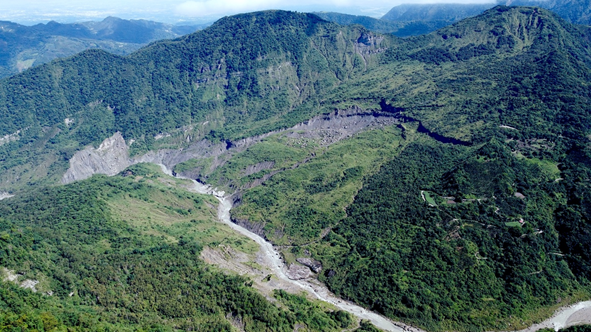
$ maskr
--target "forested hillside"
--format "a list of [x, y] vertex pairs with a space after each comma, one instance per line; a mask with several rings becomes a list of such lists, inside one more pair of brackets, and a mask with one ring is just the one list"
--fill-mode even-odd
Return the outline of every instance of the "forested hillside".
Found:
[[[133, 156], [157, 150], [167, 155], [196, 151], [191, 159], [167, 159], [167, 166], [233, 193], [233, 219], [279, 245], [287, 265], [309, 265], [335, 294], [390, 317], [431, 330], [484, 330], [518, 328], [550, 315], [555, 307], [590, 297], [591, 288], [588, 248], [591, 244], [591, 115], [589, 108], [591, 73], [590, 28], [569, 23], [544, 9], [500, 6], [424, 36], [401, 38], [371, 32], [359, 26], [339, 26], [311, 14], [271, 11], [225, 17], [207, 29], [176, 40], [155, 43], [125, 58], [95, 50], [35, 68], [0, 83], [0, 137], [0, 189], [17, 195], [0, 204], [6, 227], [19, 224], [27, 240], [46, 233], [56, 219], [67, 218], [55, 227], [73, 227], [91, 210], [104, 221], [81, 224], [76, 243], [42, 237], [39, 251], [23, 251], [0, 262], [12, 269], [62, 255], [56, 253], [70, 249], [80, 255], [102, 248], [93, 264], [52, 270], [46, 265], [30, 268], [52, 278], [50, 283], [62, 296], [74, 288], [82, 290], [79, 305], [106, 307], [92, 314], [110, 324], [128, 324], [122, 317], [141, 310], [136, 324], [170, 322], [175, 326], [192, 326], [192, 314], [225, 327], [227, 315], [239, 310], [249, 329], [291, 330], [297, 321], [312, 327], [315, 320], [302, 314], [308, 302], [280, 293], [273, 295], [282, 308], [261, 301], [245, 310], [242, 305], [261, 298], [241, 280], [206, 269], [183, 250], [198, 250], [208, 238], [197, 239], [195, 247], [169, 244], [163, 250], [131, 231], [129, 224], [103, 213], [101, 202], [130, 190], [144, 192], [127, 178], [97, 177], [63, 187], [57, 186], [75, 152], [81, 161], [89, 154], [78, 152], [88, 145], [96, 146], [119, 130]], [[172, 269], [163, 257], [178, 257], [180, 273], [169, 276], [175, 285], [203, 290], [198, 279], [191, 285], [183, 276], [192, 271], [213, 282], [221, 294], [232, 294], [204, 306], [190, 295], [177, 294], [201, 312], [168, 314], [156, 297], [138, 310], [132, 300], [134, 283], [120, 258], [125, 253], [140, 267], [152, 255], [157, 269]], [[55, 209], [50, 215], [29, 207], [51, 205], [49, 197], [62, 197], [65, 211], [80, 211], [75, 219]], [[320, 326], [343, 327], [349, 318], [319, 308]], [[112, 269], [120, 282], [105, 280], [91, 265]], [[115, 246], [121, 236], [133, 239], [138, 253]], [[83, 190], [90, 201], [77, 204], [70, 190]], [[179, 207], [178, 213], [197, 213], [196, 208]], [[111, 147], [105, 143], [94, 152], [108, 151]], [[10, 241], [21, 235], [10, 229]], [[9, 244], [16, 248], [34, 240]], [[95, 298], [97, 293], [121, 295]], [[270, 315], [257, 316], [259, 308]]]
[[[585, 45], [589, 29], [571, 26], [555, 16], [533, 9], [513, 9], [498, 7], [475, 19], [464, 21], [431, 34], [396, 44], [384, 55], [384, 67], [393, 66], [402, 77], [405, 62], [412, 63], [414, 80], [409, 77], [404, 83], [393, 82], [379, 74], [361, 81], [357, 87], [340, 87], [341, 94], [360, 100], [379, 95], [385, 96], [381, 110], [399, 115], [406, 124], [400, 153], [376, 173], [366, 166], [361, 168], [362, 188], [351, 203], [339, 197], [351, 181], [352, 166], [336, 156], [324, 165], [340, 165], [334, 169], [308, 164], [308, 177], [300, 171], [288, 171], [274, 177], [264, 186], [245, 191], [234, 213], [236, 219], [264, 225], [266, 236], [277, 243], [298, 245], [285, 253], [294, 260], [307, 250], [325, 266], [320, 276], [340, 296], [363, 303], [377, 311], [435, 330], [518, 326], [533, 317], [540, 306], [553, 306], [566, 297], [573, 299], [588, 293], [589, 283], [586, 265], [589, 227], [588, 204], [590, 126], [588, 108], [589, 57]], [[410, 124], [419, 119], [418, 129]]]
[[125, 20], [113, 17], [109, 17], [100, 22], [90, 22], [66, 24], [51, 21], [46, 24], [39, 24], [32, 26], [26, 26], [6, 21], [0, 21], [0, 79], [20, 72], [34, 66], [49, 62], [54, 59], [68, 57], [87, 49], [94, 48], [102, 49], [115, 54], [126, 55], [135, 51], [150, 42], [163, 39], [170, 39], [194, 32], [202, 26], [176, 26], [144, 20]]
[[550, 10], [571, 23], [576, 24], [591, 25], [591, 5], [588, 0], [498, 0], [494, 2], [479, 4], [444, 3], [434, 4], [428, 3], [424, 4], [416, 3], [410, 3], [398, 5], [394, 7], [380, 19], [397, 23], [407, 22], [437, 24], [441, 26], [449, 25], [466, 18], [476, 16], [497, 5], [513, 6], [538, 7]]
[[314, 12], [314, 14], [325, 20], [337, 23], [341, 25], [349, 25], [356, 24], [361, 25], [369, 30], [385, 34], [390, 33], [399, 37], [404, 37], [425, 34], [446, 26], [454, 22], [442, 20], [435, 20], [423, 21], [411, 20], [403, 22], [397, 22], [392, 20], [380, 19], [364, 16], [351, 15], [333, 12]]
[[[183, 140], [188, 135], [200, 138], [206, 135], [201, 124], [207, 121], [210, 129], [224, 129], [211, 132], [210, 138], [218, 140], [263, 133], [288, 124], [294, 124], [322, 111], [320, 105], [325, 95], [336, 86], [377, 65], [377, 55], [385, 50], [389, 40], [358, 27], [342, 27], [322, 20], [314, 15], [283, 12], [261, 12], [222, 19], [206, 30], [176, 40], [156, 43], [128, 57], [120, 57], [97, 50], [86, 51], [72, 58], [53, 62], [7, 79], [0, 84], [0, 114], [4, 120], [0, 125], [0, 134], [15, 142], [1, 146], [3, 156], [11, 155], [2, 162], [2, 182], [6, 184], [45, 181], [60, 178], [73, 152], [90, 143], [96, 144], [119, 130], [127, 140], [134, 139], [133, 150], [142, 152], [154, 147], [154, 135], [184, 127]], [[33, 152], [38, 145], [42, 151]]]
[[[227, 227], [215, 222], [210, 212], [211, 198], [175, 189], [177, 180], [164, 176], [156, 166], [137, 165], [112, 178], [102, 176], [67, 186], [34, 191], [0, 203], [0, 263], [2, 280], [0, 290], [0, 331], [112, 331], [163, 331], [186, 330], [211, 331], [293, 331], [296, 323], [313, 331], [337, 331], [352, 324], [352, 318], [346, 312], [329, 310], [308, 301], [305, 297], [278, 291], [273, 295], [277, 304], [272, 304], [254, 289], [250, 279], [226, 274], [204, 263], [198, 256], [204, 246], [228, 245], [243, 251], [253, 250], [249, 240], [233, 234]], [[31, 282], [36, 293], [3, 279], [8, 276], [18, 277], [18, 283]]]

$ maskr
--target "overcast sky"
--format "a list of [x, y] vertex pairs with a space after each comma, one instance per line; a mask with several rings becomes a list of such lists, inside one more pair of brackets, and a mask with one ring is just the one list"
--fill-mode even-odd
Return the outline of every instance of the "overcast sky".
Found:
[[252, 11], [271, 9], [281, 9], [303, 11], [335, 11], [352, 14], [380, 17], [393, 7], [401, 3], [438, 2], [461, 2], [480, 3], [491, 2], [495, 0], [376, 0], [370, 1], [346, 0], [202, 0], [57, 0], [0, 0], [0, 20], [6, 20], [26, 24], [31, 24], [53, 20], [60, 22], [71, 22], [89, 20], [100, 20], [107, 16], [115, 16], [130, 19], [142, 18], [171, 23], [176, 23], [181, 21], [202, 22], [213, 21], [223, 16]]

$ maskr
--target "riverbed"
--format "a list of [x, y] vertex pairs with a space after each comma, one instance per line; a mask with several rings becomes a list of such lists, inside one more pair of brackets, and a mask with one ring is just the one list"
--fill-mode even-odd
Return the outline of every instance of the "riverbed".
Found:
[[[278, 251], [268, 242], [260, 236], [232, 222], [230, 216], [230, 211], [232, 207], [230, 196], [225, 195], [224, 191], [217, 191], [210, 186], [202, 184], [194, 180], [179, 176], [176, 177], [192, 181], [193, 185], [189, 190], [202, 194], [212, 195], [218, 199], [220, 203], [218, 209], [218, 217], [219, 221], [227, 225], [237, 232], [253, 240], [259, 245], [264, 256], [264, 261], [267, 267], [271, 269], [277, 277], [285, 281], [298, 286], [320, 300], [327, 302], [342, 310], [346, 311], [359, 318], [370, 321], [377, 327], [385, 331], [400, 332], [404, 331], [423, 332], [422, 330], [408, 326], [402, 323], [394, 322], [382, 316], [348, 301], [343, 300], [332, 294], [323, 284], [304, 280], [290, 280], [285, 273], [286, 267]], [[162, 164], [160, 166], [166, 174], [173, 176], [172, 172]]]
[[[340, 309], [348, 312], [361, 319], [368, 320], [377, 327], [383, 330], [397, 332], [405, 331], [416, 332], [424, 332], [423, 330], [397, 322], [391, 320], [348, 301], [339, 298], [330, 292], [324, 285], [317, 281], [305, 280], [290, 280], [286, 274], [286, 267], [278, 251], [262, 237], [236, 224], [231, 221], [230, 213], [232, 202], [229, 195], [222, 191], [217, 191], [209, 185], [202, 184], [192, 179], [180, 176], [175, 177], [192, 181], [192, 186], [189, 190], [197, 193], [211, 195], [217, 198], [220, 203], [218, 207], [218, 220], [237, 232], [253, 240], [260, 246], [266, 267], [273, 271], [277, 277], [284, 281], [297, 286], [322, 301], [330, 303]], [[591, 325], [591, 301], [584, 301], [559, 309], [550, 319], [518, 332], [534, 332], [543, 328], [552, 328], [557, 331], [562, 328], [586, 323]], [[172, 172], [165, 165], [159, 164], [165, 174], [173, 176]]]
[[544, 328], [550, 328], [556, 331], [571, 326], [585, 324], [591, 324], [591, 301], [584, 301], [565, 307], [558, 309], [552, 317], [542, 322], [520, 331], [518, 332], [534, 332]]

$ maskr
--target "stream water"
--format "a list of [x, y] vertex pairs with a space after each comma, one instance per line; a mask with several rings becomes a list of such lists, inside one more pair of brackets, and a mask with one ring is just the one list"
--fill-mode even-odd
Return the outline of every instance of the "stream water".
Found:
[[[214, 195], [220, 202], [218, 209], [218, 217], [219, 221], [227, 225], [237, 232], [253, 240], [259, 245], [264, 256], [267, 267], [271, 269], [277, 277], [285, 281], [298, 286], [322, 301], [330, 303], [342, 310], [346, 311], [362, 319], [371, 321], [377, 327], [383, 330], [396, 332], [403, 331], [414, 331], [418, 332], [422, 330], [407, 326], [401, 323], [396, 323], [382, 316], [350, 302], [341, 299], [332, 294], [324, 285], [304, 280], [290, 280], [285, 273], [286, 267], [280, 255], [271, 244], [260, 236], [232, 222], [230, 216], [230, 211], [232, 207], [232, 203], [229, 196], [225, 196], [224, 191], [217, 191], [208, 185], [204, 185], [194, 180], [179, 176], [176, 177], [193, 181], [193, 187], [189, 190], [202, 194]], [[172, 173], [165, 165], [159, 165], [166, 174], [173, 176]]]
[[[255, 241], [260, 247], [265, 259], [266, 266], [272, 270], [278, 278], [297, 286], [307, 291], [314, 296], [322, 301], [330, 303], [340, 309], [348, 312], [362, 319], [369, 320], [377, 327], [386, 331], [402, 331], [423, 332], [423, 330], [408, 326], [402, 323], [392, 321], [382, 316], [348, 301], [338, 298], [328, 290], [325, 286], [318, 282], [314, 282], [306, 280], [293, 280], [288, 278], [285, 272], [287, 268], [280, 255], [273, 245], [260, 236], [232, 222], [230, 216], [230, 211], [232, 207], [230, 196], [226, 196], [223, 191], [217, 191], [209, 185], [202, 184], [194, 180], [180, 176], [175, 177], [192, 181], [193, 187], [189, 190], [202, 194], [212, 195], [218, 199], [220, 203], [218, 209], [218, 217], [219, 221], [227, 225], [237, 232]], [[536, 331], [542, 328], [553, 328], [556, 330], [569, 326], [569, 318], [578, 313], [588, 312], [591, 307], [591, 301], [584, 301], [561, 309], [556, 312], [554, 316], [543, 322], [522, 330], [522, 332]], [[159, 164], [165, 174], [173, 176], [172, 172], [165, 165]]]

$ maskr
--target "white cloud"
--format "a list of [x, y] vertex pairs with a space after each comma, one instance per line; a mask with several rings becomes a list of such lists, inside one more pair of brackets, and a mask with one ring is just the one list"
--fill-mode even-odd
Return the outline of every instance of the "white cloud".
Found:
[[181, 16], [195, 17], [206, 16], [213, 16], [250, 11], [274, 8], [274, 6], [280, 6], [283, 1], [277, 0], [230, 0], [226, 1], [212, 0], [207, 0], [205, 1], [187, 1], [177, 6], [176, 13]]
[[176, 13], [181, 16], [197, 17], [202, 16], [224, 15], [229, 14], [269, 9], [302, 8], [308, 6], [320, 6], [324, 5], [328, 7], [346, 7], [354, 5], [354, 0], [330, 0], [326, 1], [310, 0], [301, 0], [296, 2], [283, 0], [226, 0], [222, 1], [218, 0], [205, 0], [201, 1], [187, 1], [180, 4], [176, 7]]
[[195, 17], [220, 16], [253, 11], [269, 9], [287, 9], [304, 11], [313, 10], [320, 10], [333, 11], [341, 9], [350, 13], [354, 10], [360, 14], [365, 13], [374, 13], [386, 11], [397, 5], [404, 3], [440, 3], [444, 2], [463, 3], [489, 3], [496, 0], [375, 0], [368, 6], [360, 5], [360, 1], [348, 0], [298, 0], [300, 1], [286, 0], [191, 0], [179, 4], [176, 7], [175, 13], [180, 16], [187, 17]]
[[142, 18], [168, 22], [189, 21], [193, 22], [202, 21], [212, 21], [222, 16], [254, 11], [272, 9], [294, 10], [303, 12], [318, 11], [336, 11], [351, 14], [379, 17], [395, 6], [404, 3], [467, 2], [475, 3], [490, 2], [495, 0], [374, 0], [367, 2], [355, 0], [209, 0], [65, 0], [0, 0], [0, 20], [8, 20], [20, 22], [27, 21], [31, 23], [46, 21], [51, 17], [61, 22], [68, 22], [92, 19], [98, 19], [102, 16], [112, 15], [124, 18]]

